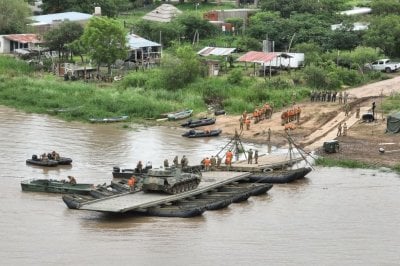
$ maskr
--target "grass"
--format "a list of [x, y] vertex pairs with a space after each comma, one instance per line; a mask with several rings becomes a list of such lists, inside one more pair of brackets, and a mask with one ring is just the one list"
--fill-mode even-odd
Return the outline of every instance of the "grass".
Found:
[[[319, 158], [315, 160], [315, 164], [320, 166], [329, 167], [337, 167], [348, 168], [369, 169], [377, 169], [383, 166], [380, 165], [370, 164], [363, 162], [358, 161], [349, 159], [335, 159], [323, 157], [319, 157]], [[387, 167], [398, 173], [400, 173], [400, 164], [396, 164], [398, 165]]]
[[366, 163], [353, 160], [345, 159], [334, 159], [322, 157], [319, 157], [315, 162], [316, 165], [327, 167], [333, 167], [354, 168], [368, 169], [369, 168], [376, 168], [376, 166], [372, 165]]

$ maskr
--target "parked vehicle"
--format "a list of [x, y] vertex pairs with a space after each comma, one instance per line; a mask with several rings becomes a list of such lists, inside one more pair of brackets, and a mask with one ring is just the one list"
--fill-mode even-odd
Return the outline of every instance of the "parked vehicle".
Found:
[[391, 60], [389, 59], [382, 59], [375, 61], [370, 64], [367, 64], [366, 67], [377, 71], [383, 71], [387, 73], [389, 73], [397, 71], [400, 67], [400, 63], [396, 62], [391, 62]]

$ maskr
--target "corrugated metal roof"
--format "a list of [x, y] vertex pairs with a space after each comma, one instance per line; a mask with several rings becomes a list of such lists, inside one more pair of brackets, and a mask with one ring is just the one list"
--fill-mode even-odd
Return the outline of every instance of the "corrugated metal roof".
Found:
[[128, 38], [128, 44], [129, 48], [133, 50], [138, 49], [145, 47], [160, 47], [161, 45], [155, 42], [150, 41], [139, 36], [135, 34], [129, 34], [127, 38]]
[[34, 16], [28, 18], [36, 22], [29, 24], [32, 25], [36, 25], [51, 24], [55, 22], [53, 21], [65, 21], [63, 20], [72, 21], [78, 21], [89, 20], [92, 16], [92, 15], [84, 13], [76, 12], [66, 12], [62, 13], [57, 13], [44, 15]]
[[9, 40], [21, 43], [41, 43], [41, 42], [36, 34], [12, 34], [10, 35], [4, 35], [4, 39], [5, 38]]
[[235, 52], [236, 48], [229, 48], [211, 47], [206, 47], [204, 48], [198, 52], [196, 53], [202, 56], [214, 55], [221, 56], [225, 56], [231, 54], [234, 50]]
[[143, 15], [143, 19], [148, 20], [160, 22], [169, 22], [175, 17], [182, 12], [174, 6], [169, 4], [162, 4], [162, 5], [158, 7], [144, 16]]
[[280, 54], [276, 53], [268, 53], [256, 51], [250, 51], [237, 59], [237, 61], [242, 62], [247, 62], [262, 63], [269, 62], [273, 59], [277, 57]]

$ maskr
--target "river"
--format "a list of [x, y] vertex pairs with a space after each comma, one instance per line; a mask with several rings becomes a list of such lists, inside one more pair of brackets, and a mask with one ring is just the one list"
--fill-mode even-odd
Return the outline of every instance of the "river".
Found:
[[[23, 113], [0, 105], [0, 141], [1, 145], [0, 162], [0, 265], [227, 265], [398, 265], [400, 258], [400, 211], [400, 177], [394, 173], [375, 170], [356, 170], [337, 168], [316, 168], [304, 180], [291, 184], [275, 185], [268, 193], [218, 211], [207, 211], [202, 216], [193, 218], [168, 218], [136, 216], [131, 214], [119, 215], [106, 215], [101, 213], [68, 209], [57, 194], [21, 192], [20, 181], [30, 178], [64, 178], [68, 175], [75, 175], [79, 182], [102, 183], [110, 181], [113, 166], [133, 168], [138, 160], [153, 162], [153, 166], [161, 165], [165, 158], [172, 160], [175, 155], [189, 157], [189, 163], [197, 163], [205, 156], [216, 154], [230, 139], [220, 138], [188, 140], [180, 136], [181, 131], [174, 128], [133, 126], [124, 129], [121, 124], [97, 125], [62, 121], [50, 116]], [[72, 166], [47, 169], [25, 165], [25, 160], [31, 156], [54, 150], [74, 160]], [[264, 154], [265, 147], [243, 143], [247, 147], [257, 148]]]

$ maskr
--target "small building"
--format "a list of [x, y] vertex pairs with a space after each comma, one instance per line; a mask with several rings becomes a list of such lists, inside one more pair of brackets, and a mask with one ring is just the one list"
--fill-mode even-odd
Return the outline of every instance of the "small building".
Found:
[[145, 20], [147, 20], [159, 22], [169, 22], [174, 18], [183, 12], [174, 6], [169, 4], [162, 4], [160, 6], [145, 15], [146, 16], [141, 17]]
[[[28, 54], [30, 49], [31, 50], [37, 47], [42, 42], [39, 36], [35, 34], [11, 34], [9, 35], [0, 35], [0, 53], [5, 54], [15, 53], [19, 52], [23, 53], [24, 50]], [[23, 51], [18, 51], [21, 50]]]
[[43, 15], [29, 17], [33, 22], [27, 25], [32, 27], [32, 31], [41, 35], [43, 35], [52, 28], [57, 27], [61, 23], [67, 21], [80, 23], [83, 27], [91, 18], [93, 15], [84, 13], [76, 12], [66, 12], [62, 13], [58, 13]]
[[129, 51], [128, 58], [126, 61], [135, 63], [136, 66], [149, 67], [156, 64], [160, 63], [162, 49], [161, 44], [145, 39], [135, 34], [129, 34], [127, 35]]
[[272, 70], [276, 71], [276, 69], [290, 69], [302, 67], [304, 64], [304, 53], [291, 53], [275, 52], [269, 53], [257, 51], [250, 51], [237, 59], [238, 62], [244, 62], [245, 64], [249, 63], [253, 63], [254, 69], [254, 75], [257, 75], [256, 68], [256, 64], [260, 64], [262, 72], [264, 76], [269, 73], [270, 76]]
[[96, 67], [88, 66], [82, 66], [70, 63], [65, 63], [60, 65], [58, 69], [57, 68], [56, 73], [60, 76], [68, 77], [68, 79], [76, 80], [77, 79], [85, 79], [94, 78], [94, 73], [98, 71]]
[[[229, 56], [237, 49], [235, 48], [231, 48], [211, 47], [205, 47], [198, 52], [197, 53], [198, 55], [206, 57], [209, 56], [222, 57], [220, 56], [225, 57], [225, 67]], [[207, 59], [203, 62], [207, 65], [208, 71], [208, 75], [211, 76], [218, 76], [219, 72], [221, 68], [220, 60], [211, 59]]]
[[[355, 22], [354, 24], [353, 22], [353, 27], [349, 30], [357, 31], [361, 31], [368, 30], [369, 24], [370, 23], [364, 22]], [[340, 30], [344, 28], [343, 24], [341, 23], [339, 24], [335, 24], [331, 25], [331, 30]]]
[[259, 9], [228, 9], [224, 10], [214, 10], [207, 12], [203, 14], [203, 18], [211, 22], [219, 21], [224, 23], [226, 19], [231, 18], [238, 18], [243, 19], [244, 23], [248, 24], [247, 23], [248, 18], [252, 15], [259, 11]]

